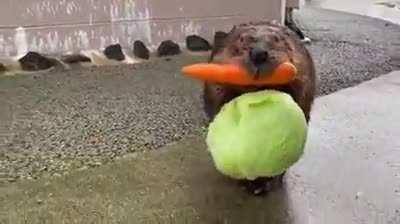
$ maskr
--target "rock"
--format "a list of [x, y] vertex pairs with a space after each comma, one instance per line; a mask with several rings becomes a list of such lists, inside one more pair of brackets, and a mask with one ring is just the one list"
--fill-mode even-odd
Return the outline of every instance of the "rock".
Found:
[[81, 167], [77, 170], [82, 171], [89, 169], [89, 167], [88, 166], [85, 166]]
[[179, 45], [170, 40], [166, 40], [161, 43], [157, 50], [158, 54], [159, 57], [168, 56], [177, 55], [181, 53], [181, 51]]
[[102, 165], [102, 163], [97, 161], [98, 162], [92, 161], [94, 162], [89, 162], [88, 166], [89, 165], [91, 167], [98, 167]]
[[139, 40], [134, 42], [133, 52], [135, 56], [139, 58], [148, 60], [150, 57], [150, 52], [143, 42]]
[[207, 51], [211, 49], [211, 46], [208, 41], [201, 37], [196, 35], [191, 35], [186, 37], [186, 45], [189, 50], [194, 51]]
[[61, 57], [61, 60], [65, 63], [69, 64], [73, 64], [83, 62], [91, 62], [91, 59], [83, 55], [79, 54], [73, 54], [69, 55], [65, 55]]
[[17, 178], [15, 177], [10, 177], [9, 179], [8, 177], [8, 182], [13, 183], [17, 181]]
[[363, 192], [357, 192], [355, 198], [356, 200], [360, 199], [363, 195]]
[[311, 39], [308, 37], [303, 37], [305, 38], [301, 41], [306, 44], [310, 44], [311, 43]]
[[7, 70], [5, 66], [1, 63], [0, 64], [0, 73], [5, 72]]
[[57, 61], [54, 59], [48, 58], [36, 52], [28, 52], [25, 56], [19, 59], [20, 64], [22, 69], [28, 71], [33, 71], [44, 70], [48, 69], [57, 65]]
[[57, 178], [61, 177], [62, 175], [58, 173], [54, 173], [53, 176]]
[[120, 44], [115, 44], [107, 47], [106, 48], [103, 53], [109, 59], [120, 61], [121, 61], [125, 60], [125, 56], [122, 51], [122, 48]]
[[224, 44], [224, 42], [226, 38], [228, 35], [228, 34], [222, 31], [217, 31], [214, 36], [214, 49], [218, 49], [223, 48]]

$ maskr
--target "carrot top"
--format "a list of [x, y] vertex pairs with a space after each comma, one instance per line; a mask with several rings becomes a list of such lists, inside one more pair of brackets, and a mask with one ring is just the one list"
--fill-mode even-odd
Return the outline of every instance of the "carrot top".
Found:
[[202, 63], [185, 66], [182, 69], [182, 73], [188, 76], [210, 82], [231, 84], [238, 85], [276, 85], [285, 84], [293, 80], [297, 74], [297, 70], [295, 66], [291, 63], [285, 62], [276, 67], [270, 74], [266, 74], [260, 75], [258, 79], [254, 79], [254, 75], [249, 74], [247, 71], [238, 65], [234, 64], [224, 64]]

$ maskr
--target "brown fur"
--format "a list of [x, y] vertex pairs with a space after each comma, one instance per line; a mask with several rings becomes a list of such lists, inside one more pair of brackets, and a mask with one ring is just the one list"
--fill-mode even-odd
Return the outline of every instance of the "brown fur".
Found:
[[[289, 61], [293, 63], [298, 70], [297, 78], [289, 84], [279, 86], [257, 87], [252, 86], [246, 87], [242, 87], [223, 84], [204, 83], [204, 106], [210, 120], [212, 120], [224, 104], [236, 97], [248, 92], [256, 91], [266, 89], [274, 89], [286, 92], [291, 95], [301, 108], [305, 114], [308, 123], [310, 119], [310, 113], [315, 96], [316, 84], [316, 77], [314, 63], [309, 53], [302, 42], [296, 34], [287, 28], [271, 22], [258, 22], [254, 23], [242, 24], [233, 28], [228, 35], [222, 47], [214, 48], [210, 58], [210, 62], [219, 62], [234, 61], [239, 63], [251, 73], [258, 72], [263, 73], [271, 70], [279, 64], [285, 61]], [[269, 53], [270, 59], [267, 64], [262, 67], [260, 71], [249, 62], [249, 50], [256, 46], [260, 46], [266, 49]], [[271, 178], [264, 178], [264, 181], [257, 180], [251, 183], [258, 185], [268, 183]], [[252, 190], [257, 190], [258, 186], [251, 186]]]

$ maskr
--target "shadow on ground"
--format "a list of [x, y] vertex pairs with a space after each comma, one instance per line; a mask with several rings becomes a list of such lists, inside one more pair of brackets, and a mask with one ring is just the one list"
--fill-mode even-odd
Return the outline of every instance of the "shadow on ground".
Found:
[[255, 198], [245, 193], [236, 183], [218, 174], [215, 170], [206, 151], [203, 138], [193, 137], [177, 144], [170, 145], [159, 151], [144, 153], [95, 170], [78, 172], [70, 176], [47, 182], [44, 180], [39, 183], [25, 183], [5, 189], [0, 189], [0, 207], [3, 212], [0, 223], [23, 223], [24, 218], [30, 223], [201, 223], [290, 223], [285, 189], [281, 189], [271, 193], [266, 199], [261, 197]]

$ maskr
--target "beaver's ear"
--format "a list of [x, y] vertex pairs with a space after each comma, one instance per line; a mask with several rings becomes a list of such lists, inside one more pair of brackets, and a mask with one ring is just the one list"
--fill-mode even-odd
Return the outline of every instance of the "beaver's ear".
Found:
[[227, 33], [231, 34], [235, 32], [237, 28], [237, 27], [235, 24], [230, 31]]

